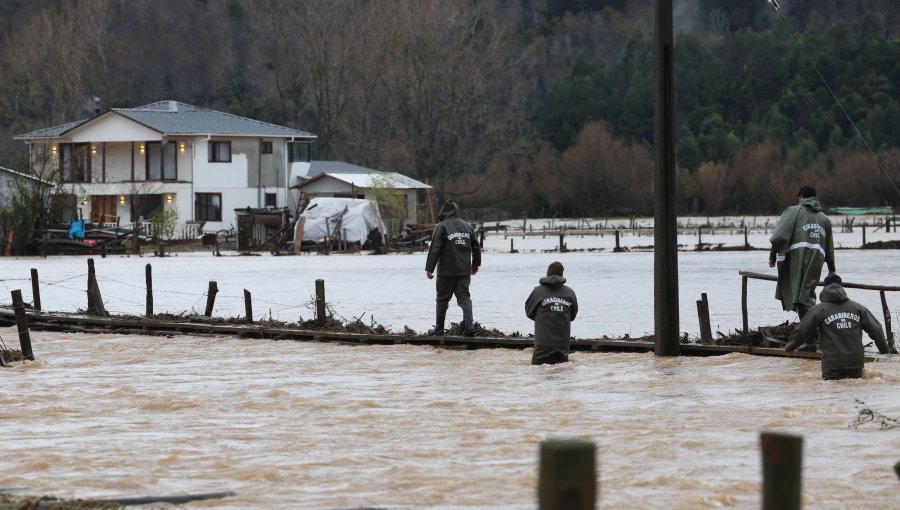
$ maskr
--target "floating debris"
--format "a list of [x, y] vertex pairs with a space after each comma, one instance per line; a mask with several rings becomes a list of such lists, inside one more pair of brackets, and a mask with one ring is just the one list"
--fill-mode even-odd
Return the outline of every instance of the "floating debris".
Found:
[[861, 400], [855, 399], [858, 415], [848, 428], [858, 428], [863, 425], [872, 424], [878, 424], [880, 429], [890, 429], [900, 426], [900, 420], [886, 416], [871, 409]]

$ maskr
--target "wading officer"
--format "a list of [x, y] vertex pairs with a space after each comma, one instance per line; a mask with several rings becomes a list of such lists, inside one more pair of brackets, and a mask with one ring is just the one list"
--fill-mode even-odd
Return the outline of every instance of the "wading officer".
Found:
[[546, 277], [540, 278], [538, 286], [534, 288], [524, 304], [527, 317], [535, 322], [533, 365], [567, 362], [570, 344], [570, 322], [575, 319], [578, 309], [576, 296], [573, 290], [565, 285], [566, 280], [563, 276], [564, 268], [560, 262], [553, 262], [548, 267]]
[[427, 257], [425, 270], [427, 278], [432, 279], [437, 266], [436, 295], [436, 319], [434, 327], [428, 331], [428, 335], [443, 335], [446, 313], [451, 297], [455, 295], [458, 304], [463, 312], [464, 335], [471, 337], [475, 333], [472, 306], [469, 289], [471, 276], [477, 274], [481, 261], [481, 252], [475, 231], [470, 224], [459, 218], [459, 209], [456, 203], [448, 199], [443, 205], [438, 216], [439, 222], [435, 228]]
[[827, 380], [862, 377], [862, 369], [864, 365], [864, 347], [862, 343], [863, 330], [873, 339], [879, 351], [884, 354], [897, 352], [887, 344], [881, 325], [866, 307], [849, 299], [843, 287], [840, 276], [835, 275], [824, 278], [825, 287], [820, 294], [820, 303], [811, 308], [792, 333], [784, 351], [793, 351], [812, 333], [818, 328], [822, 357], [821, 362], [822, 378]]
[[[831, 223], [824, 213], [816, 197], [816, 190], [809, 186], [803, 186], [799, 192], [799, 203], [784, 210], [770, 239], [771, 245], [769, 260], [769, 267], [777, 267], [778, 277], [776, 289], [776, 299], [780, 300], [785, 311], [796, 311], [801, 321], [810, 308], [815, 305], [815, 292], [821, 273], [823, 262], [828, 266], [829, 276], [835, 275], [834, 251]], [[815, 340], [812, 335], [799, 350], [804, 351], [816, 351]]]

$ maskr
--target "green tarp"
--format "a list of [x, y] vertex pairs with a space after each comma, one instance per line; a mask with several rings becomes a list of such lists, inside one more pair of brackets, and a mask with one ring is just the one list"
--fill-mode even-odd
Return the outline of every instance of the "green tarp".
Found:
[[892, 215], [893, 211], [891, 207], [836, 207], [829, 210], [829, 214], [844, 215]]

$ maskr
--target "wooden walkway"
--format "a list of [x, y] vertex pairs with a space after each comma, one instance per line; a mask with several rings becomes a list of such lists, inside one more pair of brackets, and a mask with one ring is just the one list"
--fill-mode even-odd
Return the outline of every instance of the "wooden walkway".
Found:
[[[270, 327], [259, 324], [230, 324], [203, 322], [178, 322], [126, 317], [104, 317], [59, 313], [40, 313], [28, 310], [27, 315], [29, 328], [34, 330], [101, 334], [132, 334], [166, 336], [183, 335], [207, 335], [319, 342], [355, 345], [393, 345], [400, 344], [423, 345], [457, 349], [501, 348], [522, 349], [533, 347], [533, 339], [524, 337], [476, 337], [391, 334], [363, 334], [304, 329], [288, 327]], [[742, 353], [756, 355], [819, 359], [821, 353], [786, 352], [779, 348], [735, 345], [709, 345], [693, 343], [680, 343], [682, 355], [699, 356], [720, 355], [730, 353]], [[653, 352], [655, 343], [645, 340], [617, 339], [573, 339], [570, 346], [573, 351], [608, 352]], [[9, 308], [0, 308], [0, 325], [9, 326], [16, 325], [15, 313]]]

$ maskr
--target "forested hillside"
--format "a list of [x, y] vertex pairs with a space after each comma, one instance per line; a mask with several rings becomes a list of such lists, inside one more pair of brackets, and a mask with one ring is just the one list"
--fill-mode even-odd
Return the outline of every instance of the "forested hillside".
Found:
[[[316, 158], [342, 160], [379, 169], [399, 171], [426, 181], [469, 207], [492, 207], [529, 215], [645, 213], [652, 211], [653, 140], [654, 0], [4, 0], [0, 6], [0, 165], [24, 169], [25, 145], [11, 140], [16, 134], [93, 115], [92, 97], [100, 97], [102, 110], [173, 99], [317, 133]], [[679, 188], [683, 214], [772, 213], [793, 202], [800, 183], [814, 183], [825, 206], [900, 205], [900, 195], [891, 181], [900, 183], [900, 4], [894, 0], [781, 0], [785, 24], [762, 0], [681, 0], [674, 2]], [[878, 159], [870, 154], [846, 116], [853, 120]]]

